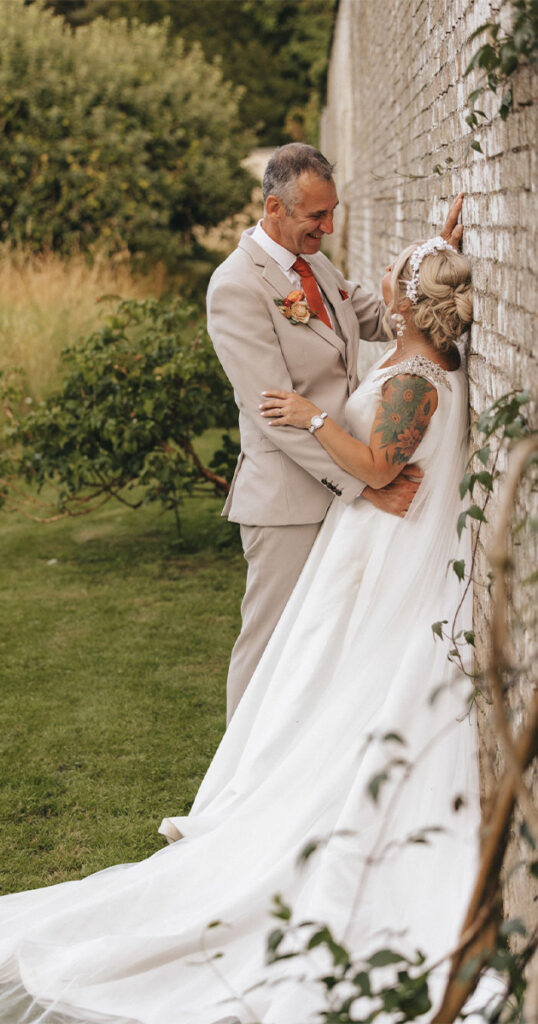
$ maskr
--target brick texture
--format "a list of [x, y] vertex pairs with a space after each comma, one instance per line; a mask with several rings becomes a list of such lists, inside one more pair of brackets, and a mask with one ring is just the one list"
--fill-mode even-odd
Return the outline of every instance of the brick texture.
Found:
[[[378, 292], [383, 269], [407, 243], [438, 233], [452, 196], [464, 189], [464, 251], [474, 260], [475, 318], [469, 342], [471, 420], [496, 399], [512, 389], [525, 388], [537, 396], [538, 375], [536, 337], [538, 298], [535, 276], [538, 259], [537, 173], [538, 75], [523, 67], [514, 77], [514, 110], [504, 123], [497, 114], [498, 101], [489, 93], [480, 104], [491, 119], [476, 133], [485, 155], [470, 150], [471, 133], [465, 121], [467, 95], [475, 85], [474, 75], [464, 78], [465, 67], [479, 43], [467, 41], [472, 31], [485, 21], [499, 19], [509, 25], [510, 5], [473, 0], [340, 0], [330, 65], [327, 106], [323, 116], [321, 148], [335, 162], [340, 201], [329, 253], [349, 277]], [[509, 696], [515, 724], [521, 724], [531, 688], [536, 685], [536, 614], [530, 586], [521, 582], [536, 568], [537, 534], [526, 528], [513, 530], [514, 579], [509, 612], [512, 628], [513, 660], [522, 670], [515, 675]], [[477, 553], [474, 622], [477, 639], [477, 668], [485, 664], [490, 609], [487, 551], [495, 521], [496, 495], [491, 501]], [[512, 870], [527, 851], [516, 820], [513, 830], [505, 886], [506, 914], [535, 922], [538, 893], [521, 869]], [[485, 702], [480, 703], [482, 789], [485, 802], [504, 767]], [[528, 524], [530, 515], [538, 516], [536, 496], [524, 485], [519, 496], [513, 524]], [[363, 346], [367, 359], [371, 346]]]

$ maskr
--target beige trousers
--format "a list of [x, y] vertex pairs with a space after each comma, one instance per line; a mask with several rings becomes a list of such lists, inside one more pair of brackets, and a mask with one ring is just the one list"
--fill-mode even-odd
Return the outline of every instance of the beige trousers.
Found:
[[293, 590], [322, 523], [311, 524], [262, 527], [240, 525], [241, 535], [245, 559], [248, 563], [246, 589], [241, 608], [242, 622], [241, 631], [232, 651], [227, 683], [227, 721], [229, 722], [250, 680], [284, 608]]

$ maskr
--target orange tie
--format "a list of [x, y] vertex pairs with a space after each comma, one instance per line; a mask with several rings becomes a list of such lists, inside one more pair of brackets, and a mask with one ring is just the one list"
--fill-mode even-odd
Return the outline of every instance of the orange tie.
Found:
[[298, 273], [301, 279], [301, 283], [310, 309], [324, 322], [327, 327], [332, 327], [326, 308], [323, 302], [320, 290], [312, 271], [311, 267], [307, 261], [301, 257], [297, 257], [291, 268]]

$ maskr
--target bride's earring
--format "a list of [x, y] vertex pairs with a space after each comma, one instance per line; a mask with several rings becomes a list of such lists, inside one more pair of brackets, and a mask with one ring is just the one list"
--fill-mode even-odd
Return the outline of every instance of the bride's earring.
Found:
[[405, 347], [405, 319], [402, 314], [395, 314], [394, 319], [396, 323], [396, 330], [397, 338], [402, 352]]

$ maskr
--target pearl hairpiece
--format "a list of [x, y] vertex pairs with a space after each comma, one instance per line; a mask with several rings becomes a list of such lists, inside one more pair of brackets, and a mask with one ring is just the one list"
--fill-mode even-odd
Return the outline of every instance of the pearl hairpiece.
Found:
[[430, 239], [415, 249], [410, 257], [409, 262], [413, 272], [411, 280], [406, 283], [406, 294], [413, 304], [418, 301], [419, 271], [421, 263], [426, 256], [435, 252], [452, 248], [440, 235]]

